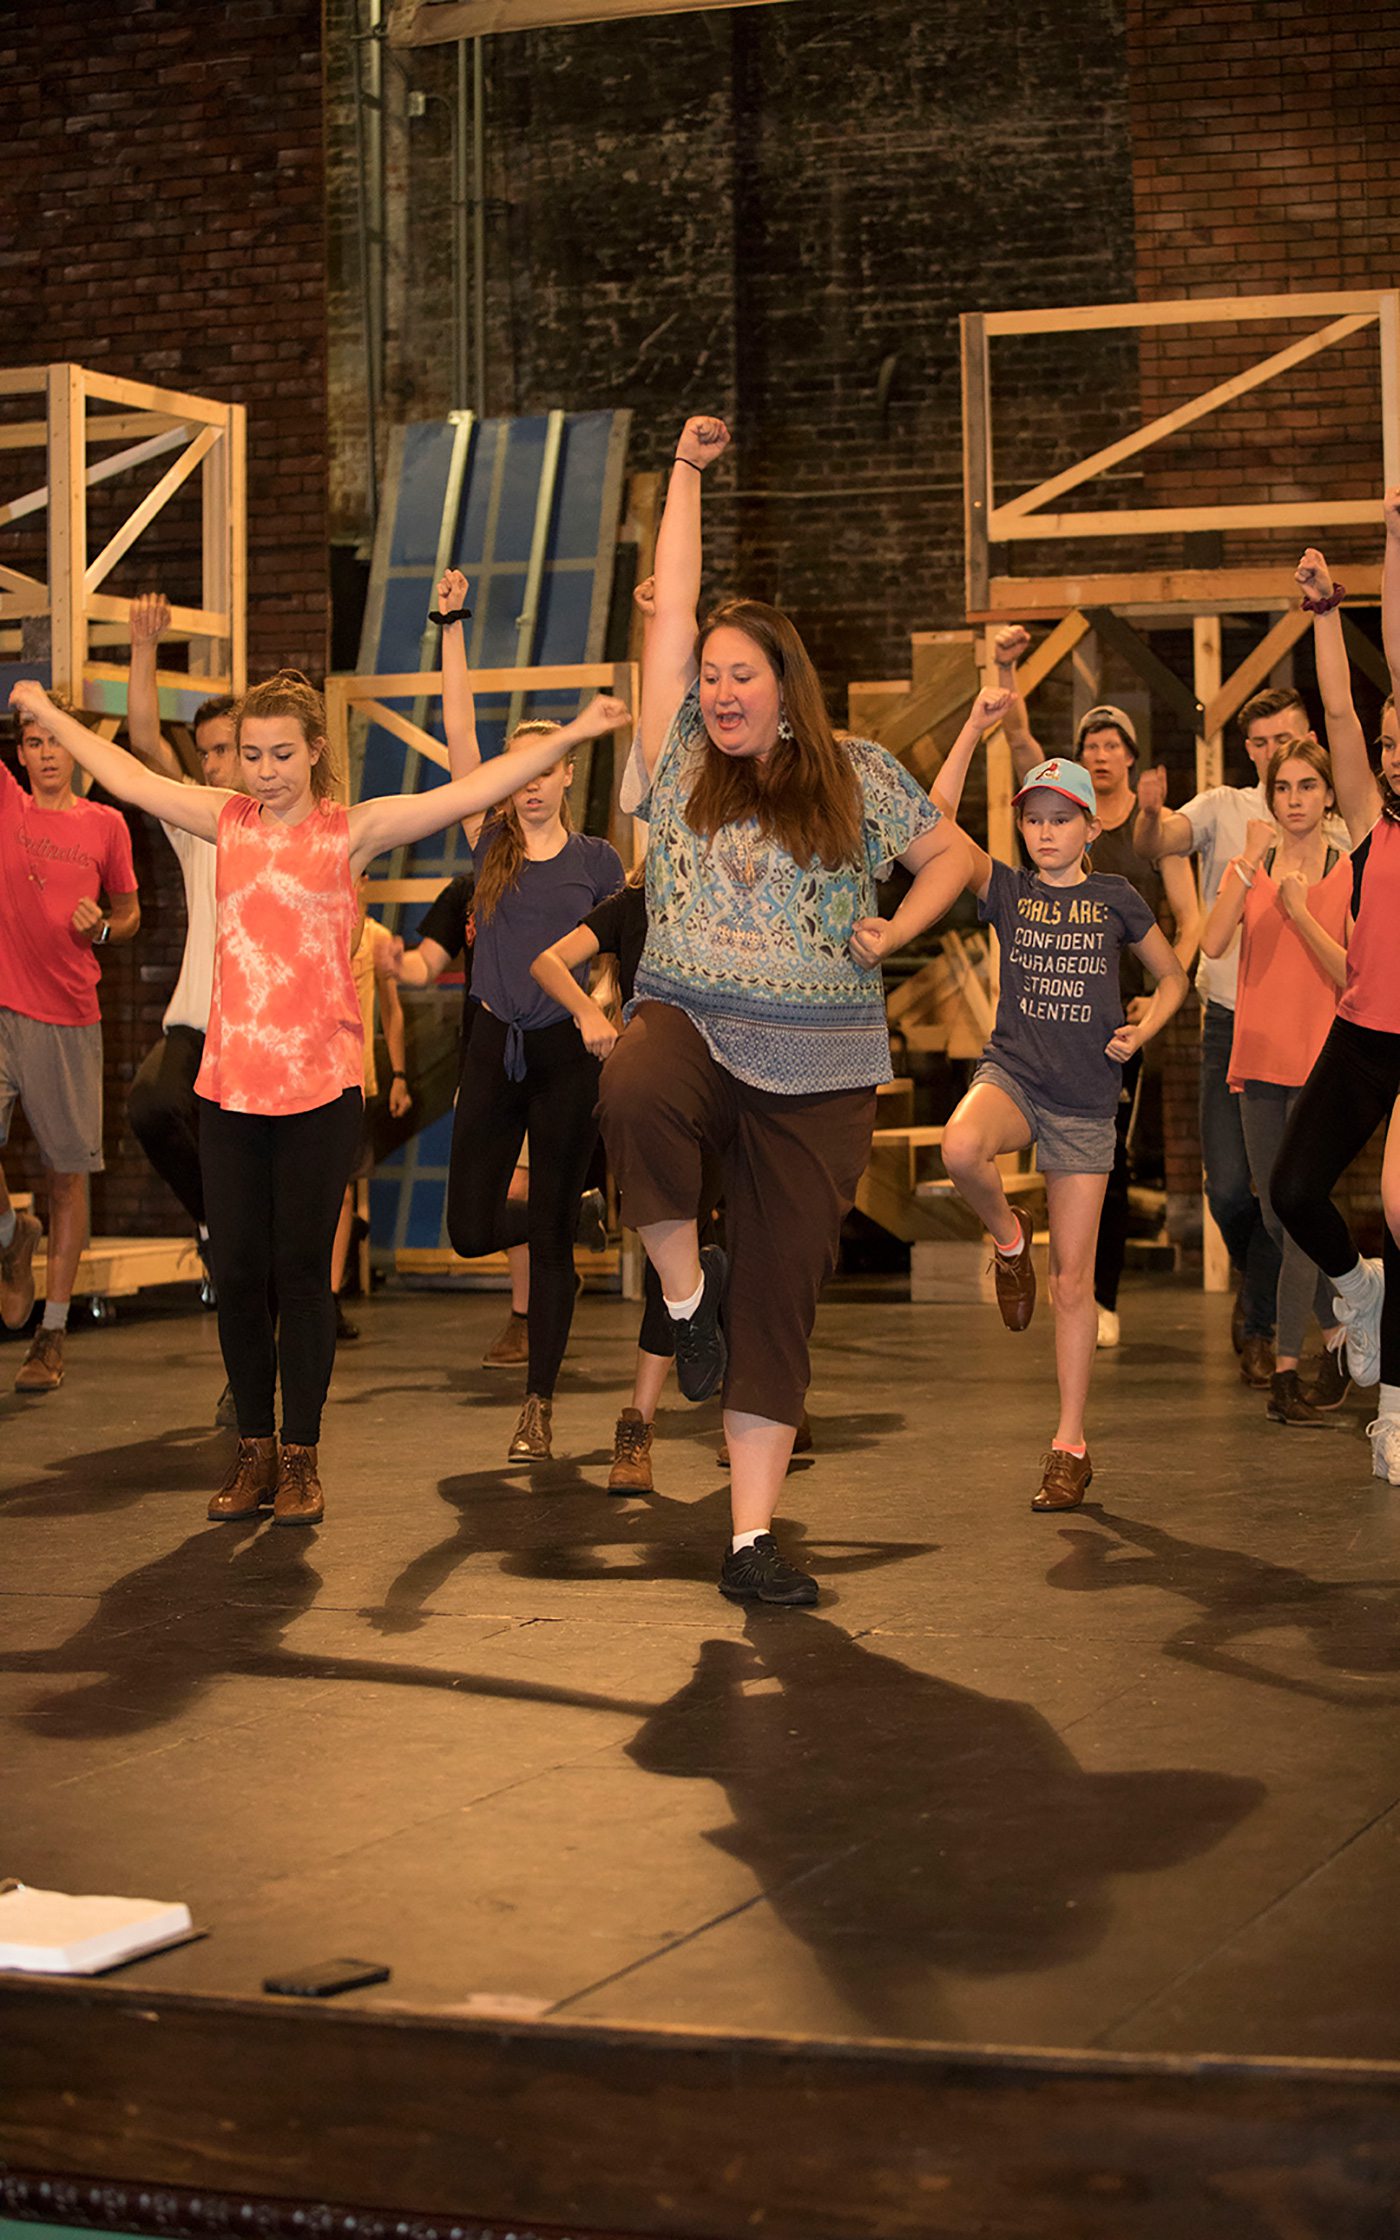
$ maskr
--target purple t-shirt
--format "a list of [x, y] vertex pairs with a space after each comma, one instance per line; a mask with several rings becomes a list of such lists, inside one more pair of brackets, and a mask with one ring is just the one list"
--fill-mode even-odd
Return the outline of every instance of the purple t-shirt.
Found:
[[1123, 877], [1096, 873], [1069, 887], [1050, 886], [1036, 873], [995, 862], [978, 915], [997, 930], [1000, 951], [1000, 995], [993, 1033], [985, 1050], [1038, 1103], [1055, 1112], [1097, 1117], [1113, 1115], [1122, 1087], [1122, 1065], [1107, 1056], [1105, 1045], [1124, 1019], [1118, 961], [1125, 946], [1142, 940], [1157, 922], [1152, 908]]
[[[556, 856], [522, 863], [517, 884], [504, 890], [489, 918], [482, 920], [479, 899], [482, 871], [501, 824], [487, 822], [473, 851], [477, 893], [471, 995], [505, 1023], [526, 1032], [557, 1024], [570, 1016], [533, 981], [529, 968], [535, 957], [573, 931], [595, 906], [623, 885], [624, 869], [616, 850], [604, 839], [574, 832]], [[575, 975], [584, 986], [588, 968], [585, 964]]]

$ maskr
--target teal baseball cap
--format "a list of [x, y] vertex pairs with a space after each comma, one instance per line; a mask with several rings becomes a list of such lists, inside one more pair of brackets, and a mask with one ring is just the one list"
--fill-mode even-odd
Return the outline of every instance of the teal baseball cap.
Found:
[[1092, 781], [1086, 769], [1076, 761], [1054, 758], [1034, 766], [1013, 798], [1013, 806], [1019, 803], [1033, 790], [1052, 790], [1070, 800], [1092, 819], [1098, 814]]

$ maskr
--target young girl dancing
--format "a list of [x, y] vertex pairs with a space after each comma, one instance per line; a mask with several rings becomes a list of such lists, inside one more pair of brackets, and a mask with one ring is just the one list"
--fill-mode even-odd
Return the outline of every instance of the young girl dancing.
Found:
[[1326, 1349], [1340, 1349], [1343, 1335], [1331, 1312], [1331, 1285], [1283, 1228], [1271, 1200], [1272, 1173], [1289, 1116], [1332, 1024], [1346, 972], [1346, 933], [1351, 890], [1351, 862], [1327, 840], [1323, 825], [1334, 800], [1328, 754], [1310, 738], [1274, 752], [1263, 785], [1273, 817], [1249, 821], [1244, 850], [1232, 860], [1201, 938], [1206, 957], [1225, 955], [1242, 927], [1229, 1083], [1241, 1099], [1241, 1117], [1251, 1173], [1265, 1223], [1282, 1255], [1276, 1302], [1275, 1362], [1267, 1411], [1270, 1420], [1299, 1428], [1324, 1426], [1319, 1408], [1338, 1405], [1348, 1389], [1338, 1350], [1326, 1350], [1319, 1386], [1305, 1394], [1299, 1389], [1299, 1359], [1310, 1312], [1315, 1306]]
[[[1334, 1317], [1342, 1327], [1350, 1376], [1360, 1387], [1381, 1386], [1377, 1414], [1369, 1427], [1374, 1475], [1400, 1485], [1400, 1158], [1396, 1105], [1400, 1084], [1400, 981], [1393, 965], [1400, 940], [1400, 735], [1393, 688], [1383, 713], [1376, 774], [1352, 701], [1340, 610], [1346, 587], [1334, 581], [1320, 552], [1310, 547], [1295, 574], [1311, 614], [1336, 798], [1354, 845], [1350, 860], [1353, 931], [1347, 954], [1346, 984], [1325, 1043], [1295, 1103], [1274, 1169], [1270, 1196], [1285, 1230], [1332, 1282]], [[1331, 1194], [1343, 1172], [1382, 1123], [1387, 1128], [1382, 1171], [1383, 1259], [1363, 1259]], [[1400, 683], [1400, 489], [1391, 489], [1384, 499], [1386, 534], [1382, 579], [1383, 636], [1393, 687]]]
[[[490, 820], [477, 808], [463, 820], [475, 867], [471, 1027], [465, 1038], [450, 1157], [447, 1216], [452, 1247], [467, 1259], [529, 1241], [527, 1391], [508, 1449], [508, 1460], [534, 1462], [551, 1456], [553, 1396], [576, 1301], [573, 1250], [582, 1193], [597, 1136], [598, 1060], [580, 1040], [568, 1012], [530, 978], [531, 961], [623, 883], [623, 864], [610, 842], [572, 831], [567, 800], [577, 728], [537, 722], [517, 726], [502, 757], [482, 766], [464, 634], [468, 582], [458, 570], [447, 570], [438, 587], [443, 626], [443, 708], [450, 767], [456, 780], [485, 767], [502, 774], [493, 798], [509, 802]], [[527, 1130], [530, 1144], [530, 1188], [524, 1205], [507, 1194]]]
[[[303, 676], [283, 671], [245, 694], [237, 712], [237, 743], [246, 793], [187, 787], [155, 774], [53, 708], [40, 684], [17, 682], [10, 704], [43, 722], [107, 791], [217, 847], [218, 931], [209, 1028], [196, 1088], [202, 1101], [200, 1151], [217, 1286], [220, 1339], [237, 1408], [239, 1444], [232, 1470], [208, 1509], [214, 1521], [248, 1518], [270, 1505], [275, 1524], [314, 1525], [325, 1507], [317, 1466], [320, 1419], [334, 1356], [335, 1318], [329, 1271], [336, 1218], [360, 1142], [364, 1035], [350, 965], [358, 874], [382, 850], [411, 845], [464, 816], [493, 806], [523, 776], [542, 775], [565, 745], [618, 728], [628, 714], [618, 701], [599, 700], [563, 733], [529, 743], [508, 771], [498, 763], [421, 794], [337, 803], [321, 698]], [[274, 1404], [280, 1366], [283, 1412], [281, 1452], [274, 1434]], [[278, 1301], [275, 1333], [269, 1291]]]
[[[1014, 799], [1030, 869], [1012, 869], [972, 842], [969, 886], [999, 939], [1001, 990], [993, 1032], [970, 1087], [946, 1126], [942, 1146], [945, 1169], [993, 1239], [996, 1294], [1003, 1320], [1014, 1331], [1028, 1327], [1036, 1294], [1029, 1215], [1007, 1201], [996, 1159], [1034, 1144], [1046, 1185], [1060, 1414], [1032, 1507], [1041, 1512], [1075, 1508], [1093, 1480], [1084, 1417], [1097, 1337], [1094, 1268], [1098, 1224], [1116, 1145], [1115, 1119], [1124, 1064], [1167, 1022], [1186, 996], [1188, 980], [1149, 904], [1122, 878], [1093, 872], [1085, 855], [1099, 829], [1093, 784], [1082, 764], [1058, 758], [1032, 768]], [[983, 691], [940, 771], [932, 797], [955, 815], [976, 741], [1006, 712], [1008, 693]], [[1137, 1021], [1124, 1023], [1118, 960], [1127, 945], [1157, 984]]]
[[[693, 629], [701, 578], [701, 478], [730, 440], [722, 421], [695, 418], [680, 433], [655, 555], [655, 605], [643, 661], [641, 748], [648, 770], [647, 933], [631, 1015], [603, 1070], [599, 1109], [627, 1223], [638, 1229], [675, 1327], [677, 1381], [686, 1398], [705, 1399], [723, 1383], [725, 1433], [732, 1464], [733, 1531], [718, 1585], [730, 1599], [804, 1605], [817, 1600], [817, 1583], [783, 1558], [770, 1531], [810, 1376], [808, 1343], [820, 1288], [836, 1262], [841, 1222], [868, 1158], [877, 1084], [890, 1074], [879, 957], [942, 914], [964, 880], [966, 858], [958, 834], [900, 766], [875, 744], [834, 734], [811, 661], [788, 617], [756, 600], [733, 601]], [[728, 1254], [700, 1243], [697, 1222], [706, 1145], [721, 1161]], [[871, 916], [876, 871], [893, 858], [914, 873], [914, 888], [888, 925]]]

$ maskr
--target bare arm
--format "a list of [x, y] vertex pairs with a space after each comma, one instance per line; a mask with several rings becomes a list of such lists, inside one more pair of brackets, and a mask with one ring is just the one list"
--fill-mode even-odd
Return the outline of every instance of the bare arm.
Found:
[[641, 742], [649, 777], [652, 773], [669, 728], [696, 675], [695, 634], [702, 565], [701, 483], [703, 472], [728, 447], [729, 433], [721, 419], [701, 417], [686, 421], [679, 438], [658, 533], [654, 566], [654, 610], [646, 632], [641, 697]]
[[424, 937], [414, 949], [405, 951], [395, 959], [394, 977], [400, 986], [424, 988], [435, 984], [453, 960], [445, 949], [430, 937]]
[[998, 630], [993, 647], [993, 657], [996, 665], [998, 686], [1011, 696], [1001, 721], [1012, 756], [1013, 770], [1017, 784], [1023, 783], [1030, 770], [1045, 758], [1030, 728], [1025, 702], [1020, 692], [1015, 666], [1030, 644], [1030, 633], [1021, 625], [1008, 625]]
[[1276, 829], [1270, 820], [1250, 819], [1246, 829], [1246, 841], [1240, 857], [1232, 860], [1222, 878], [1216, 901], [1209, 914], [1201, 938], [1201, 950], [1209, 958], [1219, 958], [1230, 948], [1241, 922], [1248, 890], [1270, 847], [1277, 839]]
[[104, 922], [109, 929], [102, 946], [119, 946], [133, 939], [140, 926], [139, 894], [134, 889], [127, 893], [108, 896], [105, 910], [93, 897], [82, 897], [72, 914], [71, 925], [76, 934], [94, 943]]
[[1165, 856], [1189, 856], [1195, 852], [1195, 836], [1189, 820], [1180, 813], [1166, 809], [1166, 772], [1160, 765], [1143, 771], [1138, 784], [1138, 808], [1132, 835], [1135, 850], [1148, 861], [1157, 862]]
[[[1365, 736], [1355, 709], [1341, 613], [1336, 608], [1312, 618], [1317, 680], [1322, 701], [1337, 804], [1354, 846], [1359, 844], [1380, 815], [1380, 795], [1368, 758]], [[1294, 575], [1306, 599], [1324, 600], [1333, 596], [1334, 580], [1319, 549], [1307, 548]]]
[[1189, 992], [1189, 980], [1160, 927], [1153, 926], [1141, 941], [1131, 944], [1134, 953], [1156, 982], [1154, 991], [1139, 1018], [1117, 1030], [1106, 1046], [1108, 1055], [1122, 1063], [1160, 1031], [1179, 1008]]
[[573, 969], [599, 954], [599, 943], [591, 929], [581, 925], [535, 958], [529, 970], [539, 986], [575, 1019], [587, 1049], [596, 1057], [605, 1058], [618, 1038], [618, 1030], [592, 995], [579, 986], [573, 975]]
[[1347, 976], [1346, 947], [1333, 938], [1311, 913], [1307, 904], [1308, 883], [1295, 872], [1277, 882], [1280, 904], [1304, 943], [1339, 989], [1345, 987]]
[[913, 876], [913, 885], [889, 921], [869, 917], [855, 922], [848, 946], [856, 962], [869, 968], [942, 918], [969, 881], [968, 840], [955, 823], [945, 815], [933, 829], [920, 835], [898, 860]]
[[[480, 768], [482, 758], [476, 725], [474, 699], [467, 657], [466, 624], [463, 620], [443, 627], [440, 634], [443, 690], [443, 717], [450, 776], [455, 782]], [[460, 570], [447, 569], [437, 586], [438, 612], [446, 614], [465, 607], [469, 591], [468, 579]], [[484, 810], [463, 818], [466, 839], [474, 846], [484, 818]]]
[[32, 680], [19, 680], [11, 690], [10, 705], [48, 731], [108, 793], [212, 844], [217, 840], [218, 817], [226, 802], [235, 797], [225, 790], [179, 784], [148, 769], [132, 755], [103, 740], [74, 719], [55, 708], [41, 686]]
[[1006, 688], [995, 690], [983, 689], [976, 698], [965, 722], [941, 764], [929, 796], [948, 818], [956, 819], [970, 764], [978, 743], [997, 723], [1005, 721], [1011, 695]]
[[535, 737], [442, 786], [417, 795], [389, 795], [358, 803], [349, 809], [351, 871], [356, 876], [383, 850], [414, 844], [460, 820], [477, 819], [503, 799], [568, 756], [581, 743], [626, 725], [631, 720], [624, 703], [600, 695], [582, 714], [556, 732]]
[[1174, 928], [1172, 948], [1182, 969], [1189, 973], [1200, 946], [1201, 928], [1200, 898], [1194, 871], [1189, 860], [1177, 855], [1162, 858], [1160, 872], [1167, 902], [1172, 915]]
[[1383, 642], [1393, 693], [1400, 697], [1400, 485], [1387, 490], [1383, 500], [1386, 534], [1382, 573], [1382, 628]]
[[184, 774], [178, 756], [161, 732], [156, 678], [158, 641], [170, 618], [169, 604], [161, 594], [151, 593], [132, 599], [129, 611], [131, 655], [127, 694], [127, 738], [130, 751], [158, 773], [179, 783]]

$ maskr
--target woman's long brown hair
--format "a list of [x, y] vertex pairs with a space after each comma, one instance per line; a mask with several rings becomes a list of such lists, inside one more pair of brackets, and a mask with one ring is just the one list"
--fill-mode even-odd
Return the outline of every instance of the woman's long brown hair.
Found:
[[[491, 917], [504, 892], [516, 888], [526, 856], [525, 838], [512, 800], [507, 800], [492, 811], [482, 836], [492, 840], [474, 894], [473, 909], [477, 922], [486, 923]], [[507, 754], [522, 739], [547, 735], [562, 728], [557, 722], [534, 718], [518, 724], [506, 745]], [[565, 833], [573, 831], [567, 797], [561, 803], [560, 814]]]
[[708, 636], [721, 626], [736, 629], [753, 640], [778, 679], [782, 709], [794, 736], [779, 739], [762, 765], [750, 757], [731, 759], [709, 742], [687, 803], [686, 818], [693, 830], [711, 839], [728, 823], [756, 817], [761, 832], [805, 868], [820, 862], [830, 871], [862, 860], [862, 799], [857, 777], [832, 728], [815, 669], [793, 624], [782, 612], [759, 601], [733, 600], [713, 611], [697, 640], [697, 658], [702, 662]]

